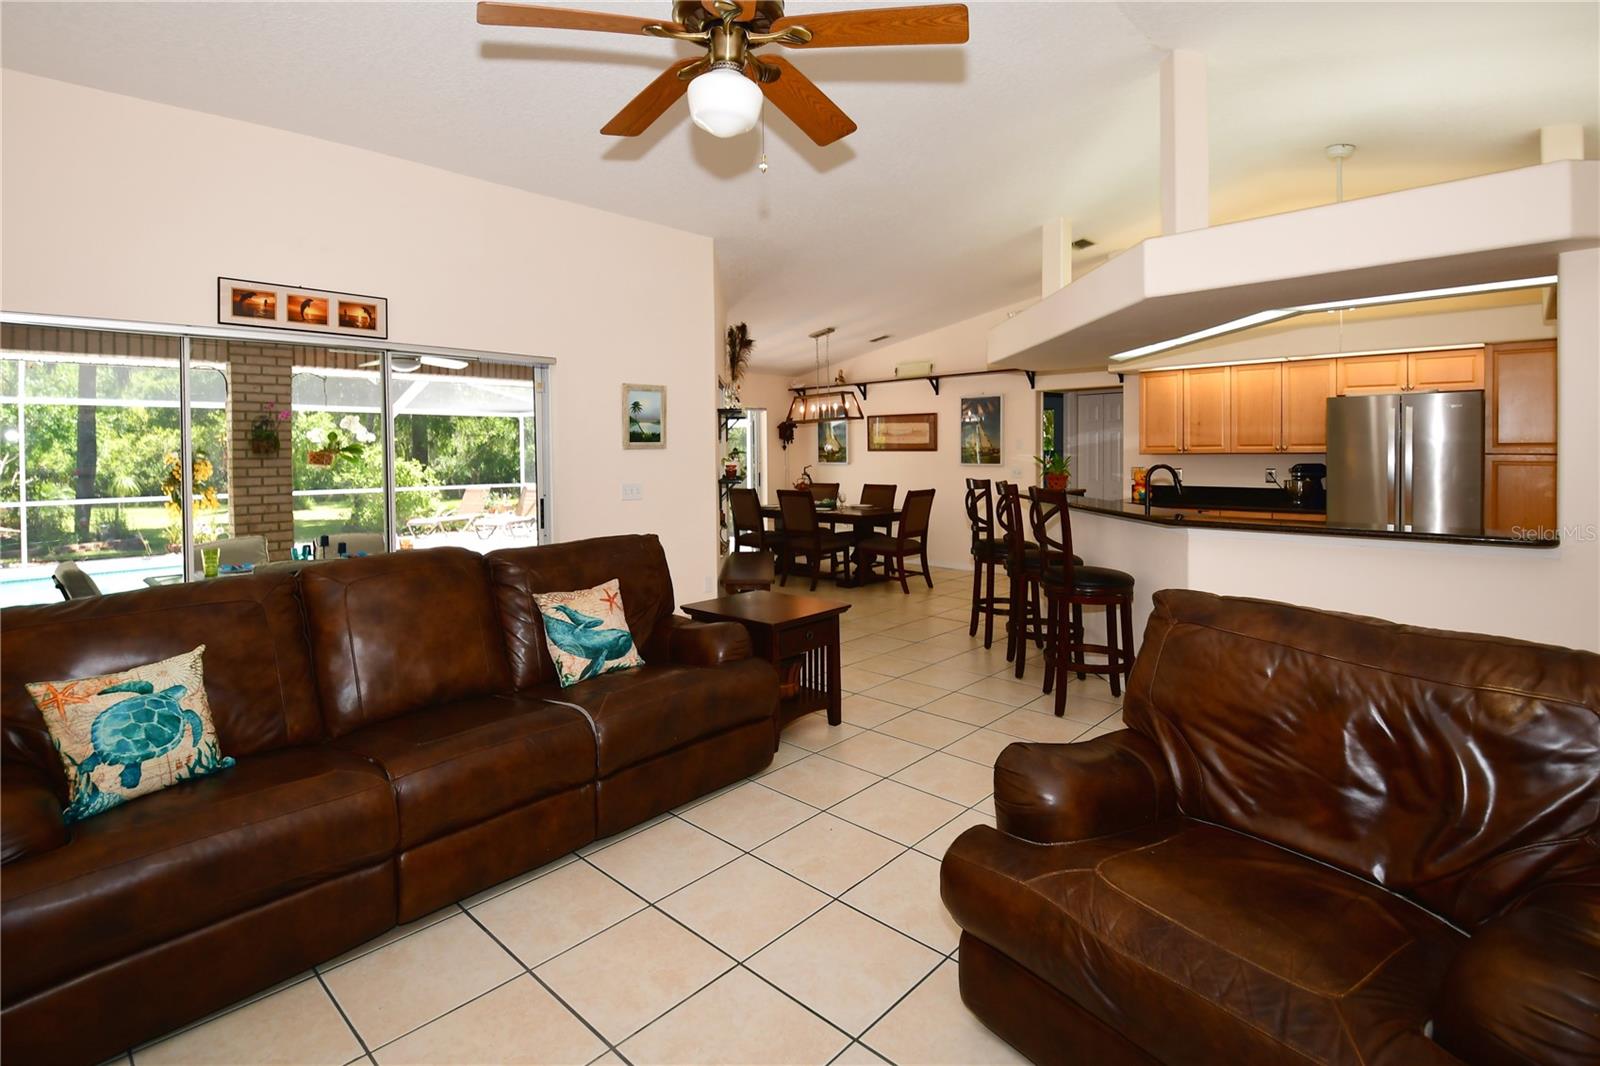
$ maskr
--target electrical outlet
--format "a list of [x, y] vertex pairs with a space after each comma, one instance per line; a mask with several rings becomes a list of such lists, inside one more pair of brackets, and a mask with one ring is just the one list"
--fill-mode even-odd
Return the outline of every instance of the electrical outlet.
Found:
[[1267, 467], [1265, 470], [1265, 483], [1270, 484], [1277, 484], [1276, 471], [1276, 467]]
[[642, 501], [643, 496], [642, 485], [637, 483], [622, 483], [622, 501], [633, 502]]

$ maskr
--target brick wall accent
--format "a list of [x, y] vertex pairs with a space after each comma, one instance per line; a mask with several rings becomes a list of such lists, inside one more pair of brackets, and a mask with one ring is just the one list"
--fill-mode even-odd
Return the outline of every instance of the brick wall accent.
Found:
[[280, 345], [226, 342], [224, 354], [229, 374], [228, 413], [231, 432], [229, 460], [232, 527], [233, 536], [264, 536], [271, 560], [288, 559], [294, 532], [292, 442], [287, 422], [280, 425], [281, 446], [275, 455], [258, 455], [251, 452], [250, 433], [252, 422], [274, 403], [280, 411], [292, 409], [292, 375], [298, 349]]

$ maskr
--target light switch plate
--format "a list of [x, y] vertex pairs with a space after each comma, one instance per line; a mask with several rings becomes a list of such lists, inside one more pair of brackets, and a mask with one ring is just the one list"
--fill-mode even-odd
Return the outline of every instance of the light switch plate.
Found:
[[622, 483], [622, 501], [634, 502], [641, 501], [643, 497], [642, 485], [638, 483]]

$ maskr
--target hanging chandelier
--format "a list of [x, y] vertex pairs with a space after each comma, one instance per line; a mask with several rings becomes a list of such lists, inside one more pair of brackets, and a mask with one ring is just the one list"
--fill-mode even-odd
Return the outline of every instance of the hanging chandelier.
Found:
[[831, 369], [831, 343], [829, 339], [836, 328], [827, 327], [809, 335], [814, 341], [817, 385], [806, 387], [794, 397], [786, 420], [796, 423], [816, 423], [840, 420], [861, 420], [865, 417], [855, 391], [847, 386], [829, 390], [829, 373]]

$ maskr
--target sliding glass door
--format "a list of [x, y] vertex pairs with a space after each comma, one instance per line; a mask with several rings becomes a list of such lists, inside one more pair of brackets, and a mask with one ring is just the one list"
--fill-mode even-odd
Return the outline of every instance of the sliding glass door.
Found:
[[542, 543], [548, 536], [543, 366], [509, 360], [378, 351], [248, 340], [6, 324], [0, 351], [0, 606], [55, 601], [65, 593], [94, 595], [203, 578], [208, 554], [221, 577], [309, 555], [317, 559], [452, 544], [479, 550]]

